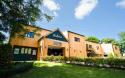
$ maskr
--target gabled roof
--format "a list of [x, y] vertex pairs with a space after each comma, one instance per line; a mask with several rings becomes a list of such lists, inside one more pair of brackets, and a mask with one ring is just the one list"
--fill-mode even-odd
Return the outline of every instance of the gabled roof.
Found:
[[84, 35], [77, 33], [70, 31], [66, 31], [68, 32], [79, 35], [85, 37]]
[[[68, 41], [60, 30], [57, 28], [57, 29], [51, 32], [44, 36], [45, 37], [51, 39], [57, 40], [61, 41], [68, 42]], [[43, 37], [42, 37], [38, 40], [40, 41]]]
[[30, 25], [26, 25], [34, 28], [36, 28], [49, 31], [52, 32], [51, 30], [43, 28], [36, 26]]

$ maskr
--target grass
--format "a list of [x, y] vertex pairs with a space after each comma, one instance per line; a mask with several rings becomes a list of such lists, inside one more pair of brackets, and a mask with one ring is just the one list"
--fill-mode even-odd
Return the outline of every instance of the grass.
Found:
[[108, 69], [102, 68], [98, 68], [86, 67], [74, 65], [65, 64], [59, 63], [47, 62], [43, 62], [41, 63], [35, 63], [33, 68], [27, 72], [20, 74], [17, 75], [12, 77], [13, 78], [125, 78], [125, 71], [121, 70]]

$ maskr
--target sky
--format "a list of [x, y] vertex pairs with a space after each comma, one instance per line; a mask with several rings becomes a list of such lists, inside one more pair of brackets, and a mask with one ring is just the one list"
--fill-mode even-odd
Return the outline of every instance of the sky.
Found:
[[53, 30], [57, 28], [58, 28], [62, 31], [70, 30], [71, 31], [87, 36], [95, 36], [99, 38], [99, 39], [106, 38], [112, 38], [119, 39], [118, 33], [125, 31], [125, 0], [43, 0], [43, 3], [42, 12], [47, 13], [53, 16], [54, 16], [54, 18], [53, 20], [49, 22], [42, 20], [37, 21], [37, 26], [48, 29]]

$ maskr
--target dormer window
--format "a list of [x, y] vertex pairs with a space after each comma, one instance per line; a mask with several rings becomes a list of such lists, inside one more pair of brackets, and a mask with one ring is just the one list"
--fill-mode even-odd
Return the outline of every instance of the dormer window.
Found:
[[27, 32], [25, 36], [29, 38], [34, 38], [34, 32]]

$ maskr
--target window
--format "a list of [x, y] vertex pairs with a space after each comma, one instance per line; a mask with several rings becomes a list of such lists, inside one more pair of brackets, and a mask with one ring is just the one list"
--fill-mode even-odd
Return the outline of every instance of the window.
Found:
[[24, 54], [24, 48], [21, 48], [21, 54]]
[[89, 45], [89, 48], [92, 48], [92, 45]]
[[31, 54], [31, 48], [28, 49], [28, 54]]
[[74, 37], [74, 39], [76, 42], [80, 42], [80, 38]]
[[25, 48], [25, 54], [29, 53], [28, 52], [28, 48]]
[[33, 50], [33, 51], [32, 55], [36, 55], [36, 50]]
[[34, 38], [34, 32], [27, 32], [25, 36], [29, 38]]
[[19, 54], [19, 48], [15, 48], [14, 50], [14, 54]]

